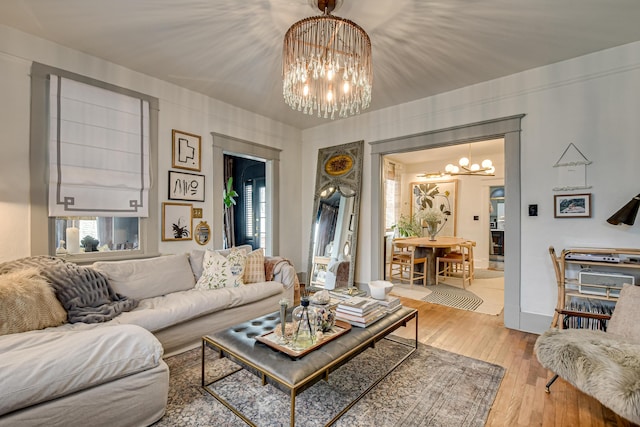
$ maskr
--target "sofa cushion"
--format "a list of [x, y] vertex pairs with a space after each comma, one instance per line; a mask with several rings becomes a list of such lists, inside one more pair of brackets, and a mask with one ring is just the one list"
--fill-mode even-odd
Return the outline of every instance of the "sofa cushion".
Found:
[[0, 335], [11, 334], [61, 325], [67, 320], [67, 313], [56, 297], [53, 289], [45, 278], [40, 276], [37, 268], [28, 268], [0, 275]]
[[[123, 313], [110, 323], [123, 324], [135, 324], [153, 332], [202, 316], [230, 308], [252, 303], [282, 292], [283, 288], [282, 284], [278, 282], [264, 282], [250, 286], [244, 286], [233, 288], [222, 288], [214, 290], [199, 290], [195, 289], [173, 293], [163, 296], [142, 300], [136, 309], [127, 313]], [[211, 325], [212, 331], [216, 325]]]
[[243, 278], [243, 282], [246, 284], [258, 283], [266, 281], [265, 274], [265, 257], [263, 248], [259, 248], [247, 254]]
[[[203, 266], [204, 256], [206, 252], [205, 250], [192, 250], [189, 254], [189, 261], [196, 281], [200, 280], [203, 270]], [[230, 249], [220, 249], [214, 251], [226, 257], [227, 257], [231, 251], [231, 247]], [[252, 249], [251, 245], [241, 245], [236, 248], [243, 250], [248, 254]]]
[[46, 278], [54, 289], [57, 298], [67, 312], [67, 320], [71, 323], [83, 322], [88, 323], [96, 323], [105, 322], [115, 317], [122, 312], [133, 309], [137, 304], [136, 300], [116, 293], [110, 285], [106, 276], [94, 269], [63, 260], [64, 259], [48, 256], [33, 256], [19, 259], [0, 264], [0, 274], [32, 267], [37, 268], [42, 276]]
[[0, 415], [63, 396], [158, 366], [164, 353], [159, 341], [149, 332], [135, 325], [106, 326], [102, 324], [80, 330], [66, 330], [34, 331], [0, 337]]
[[189, 262], [187, 253], [177, 255], [170, 255], [147, 259], [143, 259], [94, 263], [92, 267], [106, 275], [111, 285], [116, 292], [139, 300], [193, 288], [195, 281]]
[[216, 251], [206, 251], [203, 263], [203, 273], [194, 288], [204, 290], [217, 289], [227, 287], [238, 287], [244, 284], [242, 280], [245, 266], [246, 256], [245, 251], [233, 247], [230, 253], [226, 258]]

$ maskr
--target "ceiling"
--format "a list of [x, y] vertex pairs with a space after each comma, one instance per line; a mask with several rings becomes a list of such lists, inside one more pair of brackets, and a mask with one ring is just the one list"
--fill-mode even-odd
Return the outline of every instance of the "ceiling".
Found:
[[[306, 116], [287, 107], [282, 98], [281, 61], [282, 41], [287, 28], [296, 21], [316, 14], [307, 0], [1, 0], [0, 5], [0, 23], [195, 91], [301, 129], [326, 123], [327, 119]], [[367, 31], [372, 41], [374, 76], [371, 111], [414, 100], [635, 41], [640, 40], [640, 3], [636, 0], [349, 0], [345, 0], [335, 15], [353, 20]]]

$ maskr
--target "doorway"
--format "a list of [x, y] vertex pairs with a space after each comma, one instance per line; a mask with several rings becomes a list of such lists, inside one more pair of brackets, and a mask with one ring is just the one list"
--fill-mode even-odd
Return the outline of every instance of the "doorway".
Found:
[[233, 239], [227, 238], [227, 246], [251, 245], [253, 249], [266, 248], [266, 211], [265, 162], [244, 157], [224, 154], [225, 178], [232, 177], [234, 190], [238, 193], [236, 204], [231, 207], [233, 220], [230, 228], [233, 234]]
[[490, 203], [489, 207], [490, 213], [490, 221], [489, 226], [490, 230], [489, 249], [489, 269], [496, 270], [504, 270], [504, 258], [505, 248], [504, 241], [505, 209], [505, 195], [504, 186], [491, 186], [489, 189], [489, 197]]
[[371, 239], [371, 255], [370, 274], [372, 278], [383, 277], [384, 263], [384, 241], [382, 237], [384, 228], [384, 219], [381, 198], [383, 191], [383, 156], [387, 154], [447, 146], [472, 141], [477, 141], [500, 137], [504, 138], [505, 156], [505, 190], [512, 194], [505, 202], [505, 215], [511, 219], [505, 225], [505, 245], [509, 248], [505, 255], [504, 323], [507, 328], [520, 329], [522, 323], [528, 320], [522, 316], [520, 305], [521, 295], [521, 254], [520, 227], [521, 223], [520, 176], [520, 135], [524, 114], [521, 114], [421, 133], [371, 142], [371, 180], [373, 185], [370, 202], [371, 222], [370, 236], [376, 236]]

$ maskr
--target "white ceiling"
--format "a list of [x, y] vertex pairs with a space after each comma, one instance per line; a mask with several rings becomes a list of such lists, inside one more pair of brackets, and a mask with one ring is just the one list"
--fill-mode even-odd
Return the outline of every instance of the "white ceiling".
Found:
[[[297, 20], [316, 14], [305, 0], [1, 0], [0, 5], [0, 23], [110, 61], [302, 129], [325, 123], [326, 119], [306, 116], [286, 106], [282, 98], [281, 67], [282, 40], [288, 27]], [[354, 21], [367, 31], [372, 41], [374, 72], [372, 110], [384, 108], [634, 41], [640, 40], [640, 1], [632, 0], [346, 0], [334, 14]]]

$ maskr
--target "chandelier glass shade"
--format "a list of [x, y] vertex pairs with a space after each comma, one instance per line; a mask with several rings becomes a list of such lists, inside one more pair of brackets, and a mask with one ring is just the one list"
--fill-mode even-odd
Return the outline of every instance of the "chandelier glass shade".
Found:
[[345, 117], [359, 113], [370, 106], [373, 77], [371, 55], [371, 43], [368, 35], [363, 29], [352, 21], [331, 15], [325, 10], [324, 15], [306, 18], [293, 24], [285, 35], [283, 49], [283, 94], [285, 102], [293, 109], [308, 114], [326, 118]]

